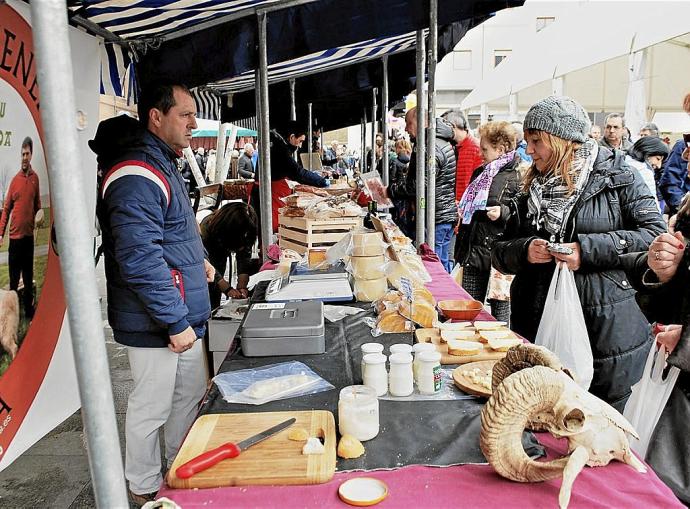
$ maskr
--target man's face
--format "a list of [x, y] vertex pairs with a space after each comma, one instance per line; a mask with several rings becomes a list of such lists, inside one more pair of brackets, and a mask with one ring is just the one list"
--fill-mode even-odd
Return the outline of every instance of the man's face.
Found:
[[32, 152], [28, 146], [21, 147], [21, 168], [23, 172], [28, 172], [30, 165], [32, 157]]
[[601, 137], [601, 128], [597, 125], [598, 126], [593, 126], [590, 131], [590, 134], [592, 138], [596, 141], [598, 141]]
[[196, 117], [196, 107], [193, 98], [179, 88], [175, 88], [173, 94], [175, 105], [164, 115], [161, 110], [156, 109], [152, 110], [149, 125], [152, 131], [178, 153], [189, 146], [192, 138], [192, 130], [197, 128]]
[[646, 137], [651, 136], [651, 131], [647, 129], [641, 129], [639, 133], [639, 136], [642, 137]]
[[416, 113], [414, 110], [410, 110], [405, 117], [405, 130], [411, 137], [416, 138], [417, 132], [417, 124]]
[[245, 153], [246, 153], [248, 157], [250, 157], [252, 156], [254, 152], [254, 148], [250, 146], [245, 149]]
[[623, 132], [623, 125], [622, 118], [618, 117], [611, 117], [607, 122], [605, 130], [605, 138], [609, 144], [615, 147], [621, 143]]
[[304, 135], [297, 136], [293, 134], [290, 134], [288, 140], [289, 144], [295, 147], [301, 147], [306, 138], [306, 135], [302, 134]]

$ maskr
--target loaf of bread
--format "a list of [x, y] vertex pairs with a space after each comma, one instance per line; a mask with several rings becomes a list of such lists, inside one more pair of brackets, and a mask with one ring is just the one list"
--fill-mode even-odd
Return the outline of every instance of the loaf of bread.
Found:
[[392, 309], [385, 311], [380, 315], [377, 324], [377, 328], [384, 333], [400, 333], [413, 331], [414, 327], [410, 321], [401, 315], [396, 310]]
[[433, 306], [427, 302], [419, 300], [421, 301], [414, 301], [411, 303], [406, 301], [402, 301], [399, 306], [399, 312], [405, 317], [426, 328], [432, 328], [434, 323], [438, 321], [438, 314]]

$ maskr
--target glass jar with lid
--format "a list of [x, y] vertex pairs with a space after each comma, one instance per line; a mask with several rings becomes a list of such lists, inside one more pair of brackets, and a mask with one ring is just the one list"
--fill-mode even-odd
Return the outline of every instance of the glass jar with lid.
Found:
[[434, 394], [439, 392], [441, 388], [441, 364], [440, 366], [441, 353], [436, 351], [422, 351], [417, 354], [419, 366], [418, 369], [418, 389], [421, 394]]
[[419, 354], [423, 351], [436, 351], [436, 346], [432, 343], [416, 343], [413, 347], [413, 352], [414, 356], [413, 367], [414, 380], [417, 385], [419, 384], [419, 372], [418, 374], [419, 366]]
[[363, 371], [363, 385], [371, 387], [375, 390], [376, 396], [384, 396], [388, 391], [388, 375], [385, 364], [387, 359], [385, 355], [381, 354], [374, 353], [368, 354], [363, 357], [364, 368]]
[[384, 348], [383, 344], [374, 342], [370, 342], [368, 343], [364, 343], [361, 347], [362, 358], [361, 365], [361, 372], [362, 379], [364, 374], [364, 359], [363, 361], [365, 355], [373, 353], [382, 354]]
[[390, 356], [389, 390], [391, 395], [396, 396], [407, 396], [411, 395], [414, 389], [413, 378], [412, 363], [413, 359], [411, 353], [395, 353]]

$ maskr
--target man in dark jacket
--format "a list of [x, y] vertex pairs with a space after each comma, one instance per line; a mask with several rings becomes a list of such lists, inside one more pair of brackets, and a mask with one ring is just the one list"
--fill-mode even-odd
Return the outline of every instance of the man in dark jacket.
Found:
[[254, 152], [254, 146], [250, 143], [245, 144], [243, 153], [240, 157], [238, 161], [238, 174], [241, 178], [254, 180], [255, 174], [253, 165], [252, 160], [252, 156]]
[[[458, 217], [455, 199], [456, 159], [455, 154], [453, 129], [451, 124], [440, 118], [436, 120], [435, 147], [436, 182], [435, 237], [435, 251], [448, 273], [452, 269], [449, 254], [449, 248], [454, 226]], [[403, 198], [415, 203], [416, 195], [416, 142], [413, 151], [405, 180], [393, 183], [387, 188], [388, 197], [394, 200]], [[416, 108], [411, 108], [406, 115], [406, 130], [414, 141], [417, 133]]]
[[171, 464], [187, 431], [194, 420], [198, 404], [206, 389], [206, 373], [201, 342], [210, 313], [207, 282], [213, 279], [214, 268], [205, 260], [204, 249], [183, 180], [176, 166], [176, 159], [191, 140], [191, 130], [196, 127], [196, 105], [186, 86], [162, 85], [143, 91], [139, 104], [141, 124], [127, 117], [119, 117], [102, 122], [90, 146], [98, 155], [99, 166], [105, 173], [100, 184], [97, 211], [102, 230], [107, 283], [108, 317], [116, 342], [126, 346], [134, 385], [129, 398], [125, 425], [126, 447], [125, 472], [132, 500], [140, 504], [154, 498], [162, 480], [158, 431], [164, 426], [167, 467]]
[[672, 215], [676, 213], [683, 197], [686, 193], [690, 191], [690, 176], [688, 173], [688, 161], [682, 160], [682, 154], [686, 147], [685, 141], [681, 138], [673, 147], [670, 154], [665, 163], [661, 177], [659, 181], [659, 188], [669, 210], [669, 214]]

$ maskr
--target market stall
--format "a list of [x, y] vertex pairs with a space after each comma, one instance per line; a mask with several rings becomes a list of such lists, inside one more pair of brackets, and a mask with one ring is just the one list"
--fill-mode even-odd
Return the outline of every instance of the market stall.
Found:
[[[467, 396], [457, 391], [461, 399], [401, 401], [388, 397], [380, 399], [380, 432], [374, 439], [364, 442], [366, 453], [358, 459], [339, 459], [333, 479], [323, 484], [294, 486], [249, 486], [229, 487], [236, 479], [218, 479], [218, 484], [226, 487], [207, 489], [173, 489], [165, 485], [157, 495], [168, 497], [183, 507], [283, 507], [286, 500], [302, 507], [347, 506], [338, 499], [338, 488], [345, 480], [365, 476], [383, 480], [388, 485], [388, 495], [381, 505], [392, 507], [413, 506], [423, 500], [429, 504], [461, 504], [474, 507], [514, 506], [519, 501], [520, 507], [543, 507], [557, 505], [560, 481], [555, 480], [537, 484], [514, 483], [499, 477], [491, 466], [485, 464], [478, 446], [479, 416], [484, 400]], [[271, 402], [259, 406], [226, 403], [215, 384], [211, 389], [201, 409], [200, 415], [255, 412], [326, 410], [336, 415], [339, 393], [341, 388], [361, 382], [361, 344], [372, 341], [383, 343], [386, 348], [398, 343], [414, 344], [413, 333], [385, 334], [373, 340], [365, 319], [375, 313], [369, 308], [363, 312], [326, 325], [326, 353], [317, 355], [268, 357], [245, 357], [235, 343], [219, 371], [226, 372], [259, 367], [292, 360], [302, 362], [333, 385], [334, 389], [311, 395]], [[569, 507], [625, 507], [643, 504], [653, 507], [682, 507], [671, 492], [651, 470], [642, 475], [621, 463], [613, 462], [602, 468], [586, 468], [577, 479]], [[438, 261], [424, 261], [425, 266], [433, 279], [427, 286], [436, 299], [469, 299], [468, 295], [450, 278]], [[523, 443], [528, 453], [538, 456], [546, 452], [548, 459], [566, 454], [566, 443], [557, 441], [545, 433], [532, 434], [524, 433]], [[257, 429], [235, 430], [235, 439], [261, 430]], [[491, 320], [490, 314], [482, 313], [477, 318]], [[265, 462], [265, 469], [270, 470], [271, 464]]]

